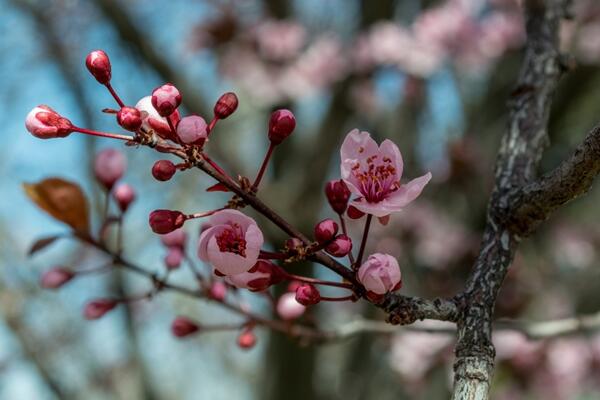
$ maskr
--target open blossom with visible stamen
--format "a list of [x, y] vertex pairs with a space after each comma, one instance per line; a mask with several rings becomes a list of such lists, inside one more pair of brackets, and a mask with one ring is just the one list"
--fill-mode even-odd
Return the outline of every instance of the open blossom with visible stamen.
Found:
[[369, 133], [353, 129], [346, 137], [341, 148], [341, 175], [353, 195], [358, 197], [349, 203], [362, 212], [379, 217], [383, 217], [395, 212], [399, 211], [419, 196], [424, 187], [432, 177], [430, 172], [405, 184], [400, 183], [403, 170], [403, 162], [401, 154], [397, 146], [391, 140], [384, 140], [379, 147], [371, 137]]
[[399, 289], [401, 285], [401, 272], [397, 260], [391, 255], [380, 253], [376, 253], [369, 256], [367, 260], [361, 265], [358, 271], [358, 279], [363, 285], [367, 291], [376, 295], [383, 295], [391, 291]]
[[200, 259], [210, 263], [221, 275], [235, 275], [249, 271], [256, 263], [264, 240], [262, 232], [253, 219], [236, 210], [227, 209], [215, 213], [209, 219], [210, 228], [203, 231], [200, 237], [198, 254]]
[[46, 105], [39, 105], [31, 110], [27, 116], [25, 121], [26, 129], [33, 135], [42, 139], [48, 139], [68, 136], [73, 130], [73, 126], [71, 122]]
[[[152, 104], [152, 96], [146, 96], [138, 101], [135, 107], [141, 112], [142, 118], [142, 128], [148, 131], [152, 130], [158, 134], [162, 138], [176, 141], [176, 139], [171, 131], [166, 118], [162, 117], [157, 111]], [[175, 127], [180, 119], [179, 111], [175, 110], [169, 117], [173, 123]]]

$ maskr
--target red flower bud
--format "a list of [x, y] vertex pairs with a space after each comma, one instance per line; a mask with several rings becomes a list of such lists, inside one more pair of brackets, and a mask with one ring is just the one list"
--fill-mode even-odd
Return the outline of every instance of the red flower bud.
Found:
[[65, 137], [73, 132], [73, 126], [71, 122], [46, 105], [39, 105], [31, 110], [27, 115], [25, 124], [27, 129], [30, 133], [38, 138], [45, 139]]
[[181, 95], [177, 88], [173, 84], [167, 83], [155, 89], [152, 93], [151, 101], [153, 106], [161, 117], [167, 117], [173, 113], [178, 108], [181, 103], [182, 99]]
[[366, 214], [355, 207], [353, 206], [349, 206], [347, 212], [348, 217], [352, 219], [357, 219], [361, 218]]
[[153, 165], [152, 169], [152, 173], [153, 177], [159, 181], [166, 181], [170, 180], [177, 170], [175, 165], [171, 161], [167, 160], [159, 160]]
[[337, 236], [334, 241], [325, 248], [326, 252], [335, 257], [343, 257], [347, 255], [352, 249], [352, 240], [346, 235], [342, 234]]
[[295, 298], [297, 302], [305, 306], [308, 306], [316, 304], [320, 302], [321, 298], [319, 290], [312, 284], [303, 284], [297, 288]]
[[137, 108], [125, 106], [120, 109], [117, 114], [117, 120], [118, 124], [126, 130], [134, 132], [141, 128], [142, 122], [142, 117], [141, 113]]
[[64, 285], [64, 284], [68, 282], [75, 276], [74, 272], [62, 267], [54, 267], [43, 274], [40, 281], [41, 286], [46, 289], [57, 289]]
[[199, 325], [193, 321], [183, 316], [179, 316], [172, 322], [171, 326], [171, 330], [172, 334], [176, 337], [181, 338], [197, 333], [200, 329]]
[[86, 66], [89, 71], [95, 78], [98, 82], [102, 84], [108, 84], [111, 78], [111, 66], [109, 58], [105, 52], [101, 50], [96, 50], [91, 52], [90, 52], [86, 58]]
[[237, 342], [239, 347], [243, 349], [251, 349], [256, 343], [256, 337], [251, 329], [244, 329], [238, 337]]
[[346, 210], [351, 194], [349, 189], [343, 180], [332, 180], [327, 183], [325, 187], [325, 193], [329, 203], [331, 207], [335, 212], [339, 214], [343, 214]]
[[238, 99], [234, 92], [229, 92], [222, 95], [217, 101], [214, 107], [214, 114], [216, 118], [220, 119], [224, 119], [226, 118], [235, 112], [238, 106]]
[[135, 200], [136, 194], [134, 189], [130, 185], [126, 184], [119, 184], [113, 192], [113, 196], [115, 200], [118, 204], [122, 212], [126, 212], [130, 204]]
[[292, 112], [286, 109], [281, 109], [272, 113], [269, 122], [269, 126], [268, 135], [269, 139], [273, 144], [278, 145], [290, 135], [294, 130], [296, 125], [296, 121], [294, 116]]
[[184, 257], [184, 255], [181, 248], [175, 247], [170, 247], [167, 254], [164, 260], [166, 268], [170, 270], [177, 269], [180, 265]]
[[334, 220], [330, 219], [325, 219], [317, 224], [314, 229], [314, 236], [316, 241], [321, 244], [331, 241], [335, 236], [338, 232], [338, 224]]
[[202, 117], [195, 115], [190, 115], [181, 119], [177, 125], [176, 131], [177, 135], [181, 141], [186, 144], [193, 144], [202, 145], [207, 138], [207, 125], [205, 121]]
[[185, 215], [179, 211], [165, 210], [156, 210], [151, 212], [149, 218], [149, 224], [154, 233], [163, 234], [169, 233], [181, 227], [184, 223], [186, 219]]
[[89, 320], [99, 319], [118, 305], [118, 301], [111, 299], [97, 299], [91, 301], [85, 306], [84, 313], [84, 317]]

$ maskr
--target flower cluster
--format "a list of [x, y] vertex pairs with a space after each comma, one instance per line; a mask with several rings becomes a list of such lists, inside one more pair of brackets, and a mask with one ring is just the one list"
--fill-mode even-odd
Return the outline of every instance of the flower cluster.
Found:
[[[100, 318], [121, 303], [151, 298], [162, 290], [175, 288], [185, 293], [215, 301], [244, 316], [245, 322], [232, 326], [201, 324], [186, 316], [177, 316], [171, 327], [173, 334], [180, 338], [212, 330], [239, 329], [238, 346], [249, 349], [257, 341], [253, 331], [256, 324], [291, 332], [280, 322], [297, 323], [310, 307], [322, 302], [355, 301], [362, 297], [376, 304], [402, 285], [400, 265], [390, 254], [377, 253], [365, 256], [368, 235], [373, 216], [384, 225], [392, 214], [400, 211], [419, 196], [431, 177], [430, 172], [408, 182], [402, 182], [403, 164], [401, 153], [393, 142], [385, 139], [380, 146], [366, 133], [355, 129], [348, 133], [341, 147], [340, 178], [326, 183], [324, 193], [337, 219], [327, 218], [315, 224], [312, 239], [303, 235], [256, 197], [274, 149], [289, 137], [296, 129], [296, 118], [290, 110], [280, 109], [271, 114], [266, 131], [269, 147], [253, 181], [245, 177], [236, 179], [209, 157], [207, 147], [218, 121], [226, 118], [236, 111], [239, 99], [232, 93], [226, 93], [216, 101], [210, 122], [197, 115], [183, 116], [178, 109], [184, 99], [177, 87], [169, 83], [160, 86], [133, 106], [126, 106], [110, 83], [113, 75], [107, 54], [99, 50], [87, 56], [86, 66], [99, 83], [107, 88], [120, 108], [103, 110], [116, 116], [117, 123], [134, 136], [101, 132], [79, 127], [46, 106], [35, 107], [26, 118], [26, 127], [34, 136], [46, 139], [64, 137], [74, 132], [127, 141], [127, 145], [146, 145], [182, 160], [179, 164], [167, 159], [157, 161], [150, 171], [157, 181], [168, 181], [179, 171], [197, 167], [219, 182], [206, 190], [233, 193], [231, 200], [215, 210], [193, 213], [167, 209], [153, 210], [149, 216], [150, 229], [159, 235], [166, 250], [164, 259], [165, 275], [161, 277], [122, 258], [122, 220], [136, 196], [132, 187], [125, 184], [116, 185], [126, 172], [125, 154], [111, 147], [97, 154], [94, 166], [96, 179], [118, 206], [118, 215], [111, 217], [106, 214], [102, 230], [96, 236], [89, 231], [89, 224], [82, 224], [54, 209], [50, 214], [76, 229], [75, 237], [112, 255], [115, 263], [152, 278], [153, 288], [149, 293], [123, 298], [103, 298], [90, 301], [83, 312], [87, 319]], [[270, 299], [278, 320], [257, 316], [247, 306], [230, 303], [229, 292], [241, 289], [258, 293]], [[331, 281], [293, 274], [287, 269], [290, 264], [306, 260], [322, 264], [341, 276], [342, 281]], [[268, 241], [256, 220], [241, 210], [248, 205], [290, 236], [283, 244]], [[42, 287], [57, 288], [90, 271], [56, 267], [43, 274]], [[198, 283], [198, 292], [180, 288], [168, 280], [169, 275], [184, 264], [189, 266]], [[197, 240], [197, 258], [208, 268], [198, 269], [196, 257], [189, 250], [189, 238], [184, 226], [188, 221], [206, 217]], [[347, 218], [355, 220], [364, 218], [364, 228], [359, 247], [355, 245], [347, 228]], [[110, 249], [105, 240], [107, 229], [114, 223], [118, 224], [119, 242], [116, 250]], [[288, 286], [285, 293], [273, 300], [270, 287], [284, 283]], [[319, 287], [347, 291], [341, 296], [331, 297], [323, 294]], [[37, 194], [52, 195], [53, 187], [47, 185]], [[274, 50], [283, 57], [294, 49], [279, 48]], [[72, 192], [63, 190], [58, 195], [62, 201]], [[80, 201], [81, 193], [77, 188], [77, 199], [68, 199], [67, 203]], [[87, 206], [83, 203], [81, 215], [87, 215]], [[349, 263], [345, 266], [341, 259], [347, 257]], [[101, 271], [109, 269], [110, 265], [96, 269]]]

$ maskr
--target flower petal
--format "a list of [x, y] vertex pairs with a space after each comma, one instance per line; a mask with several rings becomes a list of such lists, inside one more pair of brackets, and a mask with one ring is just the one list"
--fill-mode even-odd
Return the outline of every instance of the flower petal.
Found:
[[340, 153], [341, 157], [341, 176], [344, 180], [348, 180], [356, 185], [357, 183], [351, 173], [353, 167], [357, 162], [361, 162], [366, 165], [366, 158], [370, 157], [377, 154], [379, 150], [377, 145], [368, 132], [360, 132], [357, 128], [348, 133], [341, 147]]
[[430, 172], [429, 172], [422, 176], [414, 179], [406, 184], [402, 184], [399, 189], [385, 200], [388, 204], [388, 208], [397, 209], [401, 209], [417, 198], [421, 193], [426, 184], [429, 182], [432, 176]]
[[385, 139], [381, 144], [379, 148], [380, 153], [382, 158], [387, 157], [391, 159], [392, 163], [396, 170], [396, 174], [399, 180], [401, 178], [403, 171], [403, 161], [401, 153], [399, 149], [395, 143], [388, 139]]
[[223, 252], [220, 250], [215, 236], [212, 236], [208, 242], [207, 249], [208, 261], [218, 270], [225, 275], [233, 275], [245, 272], [252, 268], [256, 261], [230, 252]]
[[219, 225], [217, 226], [213, 226], [203, 231], [199, 239], [198, 250], [198, 257], [203, 261], [208, 262], [209, 260], [207, 251], [207, 247], [210, 239], [216, 235], [221, 233], [223, 230], [229, 227], [225, 225]]
[[250, 226], [256, 224], [254, 220], [241, 212], [237, 210], [230, 209], [226, 209], [218, 212], [212, 215], [209, 219], [209, 223], [213, 225], [224, 225], [222, 224], [230, 225], [233, 223], [238, 223], [244, 232]]

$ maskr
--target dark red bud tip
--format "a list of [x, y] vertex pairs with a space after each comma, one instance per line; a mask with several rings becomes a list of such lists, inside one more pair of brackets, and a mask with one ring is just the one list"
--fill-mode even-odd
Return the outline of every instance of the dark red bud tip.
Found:
[[106, 84], [110, 82], [111, 78], [111, 66], [109, 58], [105, 52], [101, 50], [96, 50], [91, 52], [90, 52], [86, 58], [86, 66], [89, 71], [95, 78], [98, 82], [102, 84]]
[[321, 301], [320, 291], [314, 285], [308, 284], [301, 284], [296, 290], [295, 298], [297, 302], [305, 306], [315, 305]]
[[328, 201], [330, 205], [335, 212], [339, 214], [343, 214], [346, 210], [351, 194], [351, 193], [345, 182], [342, 180], [332, 180], [327, 183], [325, 187], [325, 193]]
[[153, 177], [159, 181], [166, 181], [170, 180], [177, 170], [175, 164], [168, 160], [159, 160], [153, 165], [152, 172]]
[[316, 241], [321, 244], [326, 243], [334, 239], [334, 238], [338, 232], [338, 224], [334, 220], [330, 219], [326, 219], [316, 224], [314, 231], [314, 236]]
[[72, 271], [62, 267], [55, 267], [45, 272], [42, 276], [40, 282], [41, 286], [46, 289], [57, 289], [59, 288], [71, 280], [75, 275]]
[[273, 144], [278, 145], [290, 135], [294, 130], [296, 125], [296, 121], [294, 115], [290, 110], [285, 109], [281, 109], [272, 113], [269, 122], [269, 128], [268, 135], [269, 139]]
[[349, 206], [347, 212], [348, 217], [352, 219], [357, 219], [361, 218], [366, 214], [355, 207], [353, 206]]
[[252, 330], [248, 329], [244, 329], [238, 337], [237, 342], [239, 347], [243, 349], [251, 349], [256, 343], [256, 337]]
[[118, 124], [126, 130], [135, 132], [141, 127], [142, 123], [142, 117], [141, 113], [137, 108], [125, 106], [120, 109], [117, 114], [117, 120]]
[[216, 118], [220, 119], [224, 119], [226, 118], [235, 112], [238, 106], [238, 99], [235, 93], [229, 92], [222, 95], [217, 101], [214, 107], [214, 114]]
[[335, 257], [343, 257], [347, 255], [352, 249], [352, 240], [346, 235], [342, 234], [337, 236], [334, 241], [325, 248], [326, 252]]
[[98, 299], [90, 301], [85, 307], [84, 312], [84, 317], [89, 320], [99, 319], [100, 318], [110, 311], [115, 308], [119, 301], [112, 299]]
[[179, 211], [165, 210], [156, 210], [151, 212], [149, 218], [149, 223], [151, 228], [155, 233], [160, 234], [166, 234], [171, 232], [181, 227], [184, 223], [186, 219], [185, 215]]
[[185, 317], [180, 316], [173, 321], [171, 325], [171, 331], [174, 336], [180, 338], [186, 337], [192, 335], [196, 333], [200, 330], [200, 326], [193, 321]]

